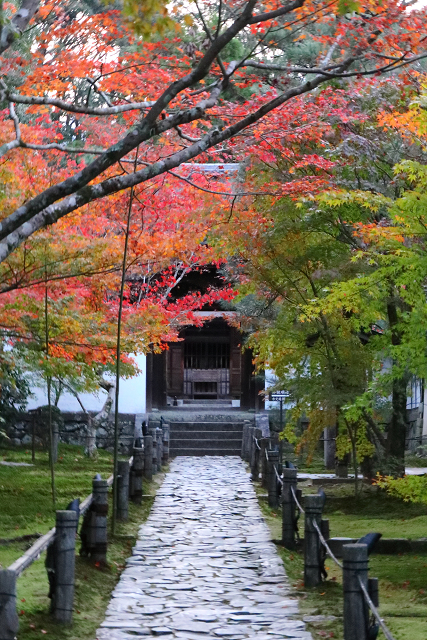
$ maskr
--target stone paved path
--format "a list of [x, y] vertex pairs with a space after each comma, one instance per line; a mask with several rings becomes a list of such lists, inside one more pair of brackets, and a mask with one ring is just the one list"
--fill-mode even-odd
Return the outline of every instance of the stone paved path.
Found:
[[174, 460], [154, 503], [150, 516], [140, 530], [138, 542], [115, 590], [104, 621], [97, 634], [97, 640], [134, 640], [139, 636], [162, 636], [162, 640], [216, 640], [220, 638], [270, 640], [285, 638], [312, 639], [311, 634], [304, 629], [304, 623], [299, 620], [297, 602], [291, 595], [284, 569], [263, 519], [248, 475], [240, 457], [179, 457]]

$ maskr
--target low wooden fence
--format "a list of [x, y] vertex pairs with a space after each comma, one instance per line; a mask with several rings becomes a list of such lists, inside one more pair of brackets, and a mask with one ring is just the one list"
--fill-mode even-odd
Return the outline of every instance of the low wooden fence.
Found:
[[[80, 516], [83, 516], [80, 532], [81, 547], [80, 555], [88, 557], [92, 563], [107, 564], [107, 542], [108, 491], [113, 483], [113, 476], [103, 480], [98, 473], [92, 481], [92, 492], [80, 505], [78, 500], [74, 500], [66, 510], [56, 510], [56, 524], [50, 531], [41, 537], [19, 558], [6, 569], [0, 570], [0, 640], [14, 640], [18, 631], [19, 624], [16, 606], [16, 583], [19, 576], [46, 550], [46, 566], [51, 603], [50, 612], [57, 622], [67, 624], [71, 622], [73, 613], [76, 535], [78, 530]], [[133, 450], [133, 455], [129, 460], [119, 461], [117, 481], [117, 520], [127, 521], [129, 498], [137, 504], [141, 504], [143, 493], [143, 476], [148, 480], [169, 460], [169, 425], [162, 422], [162, 427], [153, 430], [143, 438]]]
[[299, 544], [298, 523], [299, 516], [304, 515], [304, 583], [307, 588], [314, 587], [326, 579], [325, 560], [328, 555], [343, 572], [344, 640], [375, 640], [381, 628], [387, 640], [394, 640], [393, 636], [381, 618], [378, 609], [379, 604], [378, 579], [368, 577], [368, 558], [382, 534], [369, 533], [356, 543], [344, 544], [342, 548], [343, 563], [338, 560], [328, 544], [329, 536], [329, 521], [321, 518], [326, 498], [325, 492], [321, 488], [317, 494], [302, 497], [302, 492], [297, 487], [297, 470], [290, 464], [284, 468], [279, 463], [279, 452], [269, 448], [269, 438], [262, 438], [259, 430], [247, 424], [243, 429], [242, 458], [250, 463], [252, 479], [261, 481], [268, 491], [268, 505], [273, 508], [282, 507], [282, 545], [289, 550], [295, 549]]

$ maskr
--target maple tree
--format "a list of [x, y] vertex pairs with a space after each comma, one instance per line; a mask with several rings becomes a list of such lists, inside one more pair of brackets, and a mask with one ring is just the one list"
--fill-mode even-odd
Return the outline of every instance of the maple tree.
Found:
[[[86, 4], [55, 3], [24, 0], [15, 12], [13, 4], [5, 4], [5, 18], [0, 39], [3, 56], [2, 99], [4, 104], [1, 153], [10, 169], [23, 158], [34, 167], [43, 157], [51, 169], [41, 184], [32, 184], [24, 199], [20, 194], [10, 206], [0, 225], [0, 257], [2, 261], [36, 231], [95, 201], [156, 178], [199, 156], [204, 162], [217, 153], [240, 160], [244, 153], [244, 133], [254, 134], [251, 128], [272, 112], [283, 114], [292, 107], [294, 98], [334, 79], [380, 74], [397, 69], [425, 56], [423, 11], [408, 11], [405, 3], [388, 0], [382, 3], [311, 0], [226, 2], [187, 6], [174, 5], [174, 26], [188, 16], [189, 29], [171, 31], [171, 23], [164, 24], [165, 35], [146, 42], [129, 29], [129, 18], [107, 7], [91, 13]], [[283, 41], [296, 42], [308, 36], [316, 45], [302, 65], [289, 65], [282, 57]], [[138, 147], [138, 170], [132, 174], [126, 170], [126, 162], [132, 162]], [[132, 18], [132, 6], [143, 14], [150, 3], [128, 4]], [[225, 144], [236, 137], [241, 144]], [[152, 5], [165, 12], [162, 2]]]
[[[397, 197], [398, 208], [417, 205], [417, 212], [424, 206], [418, 190], [412, 192], [410, 180], [422, 180], [424, 165], [404, 158], [426, 159], [424, 146], [414, 147], [414, 127], [407, 129], [408, 107], [420, 80], [419, 72], [412, 78], [396, 76], [392, 83], [356, 81], [344, 92], [330, 87], [311, 98], [301, 97], [290, 119], [275, 123], [275, 139], [260, 137], [248, 173], [247, 191], [258, 192], [267, 184], [272, 198], [246, 198], [234, 207], [232, 216], [226, 216], [217, 239], [236, 258], [230, 269], [238, 285], [242, 322], [253, 331], [250, 344], [256, 350], [258, 366], [274, 368], [280, 387], [288, 390], [292, 403], [286, 435], [294, 442], [299, 419], [304, 413], [311, 421], [299, 444], [313, 451], [324, 428], [338, 424], [337, 452], [340, 457], [351, 450], [356, 467], [376, 451], [379, 465], [400, 474], [405, 449], [406, 389], [409, 374], [425, 375], [425, 337], [424, 264], [410, 253], [421, 250], [419, 240], [406, 250], [400, 243], [420, 234], [420, 222], [410, 231], [402, 212], [398, 230], [390, 223], [391, 205]], [[386, 404], [389, 393], [393, 399], [387, 441], [380, 424], [385, 418], [378, 405]], [[387, 355], [394, 356], [394, 366], [384, 374], [383, 363]], [[397, 291], [397, 310], [393, 304], [390, 289]], [[418, 118], [418, 136], [423, 124], [412, 109], [412, 121]], [[387, 250], [385, 236], [396, 246], [394, 251]], [[359, 185], [357, 193], [346, 190]], [[393, 326], [394, 309], [399, 317]], [[404, 301], [398, 292], [404, 287]], [[400, 130], [396, 128], [396, 121], [402, 121]], [[392, 255], [401, 261], [399, 268]], [[411, 309], [411, 322], [406, 318]]]

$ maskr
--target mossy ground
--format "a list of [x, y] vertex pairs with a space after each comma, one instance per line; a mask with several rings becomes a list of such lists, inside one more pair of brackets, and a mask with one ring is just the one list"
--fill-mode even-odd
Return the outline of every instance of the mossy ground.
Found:
[[[98, 569], [84, 558], [76, 557], [75, 609], [72, 625], [64, 627], [55, 623], [49, 614], [48, 583], [44, 564], [45, 554], [28, 568], [17, 581], [18, 610], [20, 618], [19, 640], [39, 640], [46, 637], [56, 640], [94, 640], [97, 628], [104, 618], [104, 613], [127, 557], [131, 555], [139, 527], [149, 514], [156, 490], [163, 477], [161, 473], [150, 483], [144, 482], [144, 494], [153, 496], [144, 498], [141, 506], [130, 504], [129, 522], [119, 523], [114, 538], [110, 537], [108, 549], [108, 567]], [[2, 496], [2, 507], [0, 517], [0, 537], [11, 537], [36, 532], [45, 533], [54, 523], [47, 456], [39, 451], [35, 467], [5, 467], [0, 465], [0, 484]], [[99, 451], [98, 459], [94, 461], [84, 457], [82, 447], [61, 445], [56, 471], [57, 489], [57, 508], [63, 508], [75, 497], [85, 498], [91, 491], [91, 480], [96, 473], [101, 473], [102, 477], [110, 476], [112, 469], [112, 457], [108, 452]], [[0, 545], [0, 564], [5, 567], [18, 558], [32, 542]], [[7, 460], [30, 462], [28, 452], [17, 450], [1, 450], [0, 455]]]
[[[416, 538], [427, 535], [427, 509], [425, 505], [411, 505], [390, 497], [375, 487], [365, 486], [359, 496], [355, 499], [353, 486], [325, 486], [327, 497], [324, 516], [330, 520], [331, 536], [359, 537], [371, 531], [382, 532], [384, 537], [399, 537]], [[427, 640], [427, 555], [371, 555], [370, 560], [370, 575], [379, 577], [380, 612], [396, 640]], [[328, 558], [326, 564], [329, 579], [317, 589], [305, 590], [303, 582], [303, 558], [300, 551], [290, 552], [278, 545], [277, 549], [283, 560], [291, 582], [300, 599], [300, 607], [303, 615], [335, 616], [334, 620], [320, 622], [307, 625], [315, 639], [332, 638], [339, 640], [343, 639], [342, 602], [342, 587], [341, 570]], [[274, 539], [281, 539], [281, 510], [271, 510], [265, 501], [261, 499], [261, 507]], [[305, 487], [302, 493], [317, 492], [317, 487]], [[380, 631], [379, 640], [384, 637]]]

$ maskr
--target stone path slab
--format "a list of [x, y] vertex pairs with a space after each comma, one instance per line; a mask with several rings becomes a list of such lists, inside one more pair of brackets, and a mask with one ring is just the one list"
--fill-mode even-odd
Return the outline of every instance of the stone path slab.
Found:
[[274, 640], [279, 638], [313, 640], [298, 616], [298, 601], [292, 597], [283, 565], [270, 538], [270, 533], [263, 519], [245, 466], [239, 457], [178, 457], [171, 463], [170, 470], [157, 494], [150, 516], [140, 529], [137, 543], [112, 597], [105, 619], [97, 633], [97, 640], [134, 640], [139, 636], [160, 637], [164, 640], [197, 640], [240, 639]]

